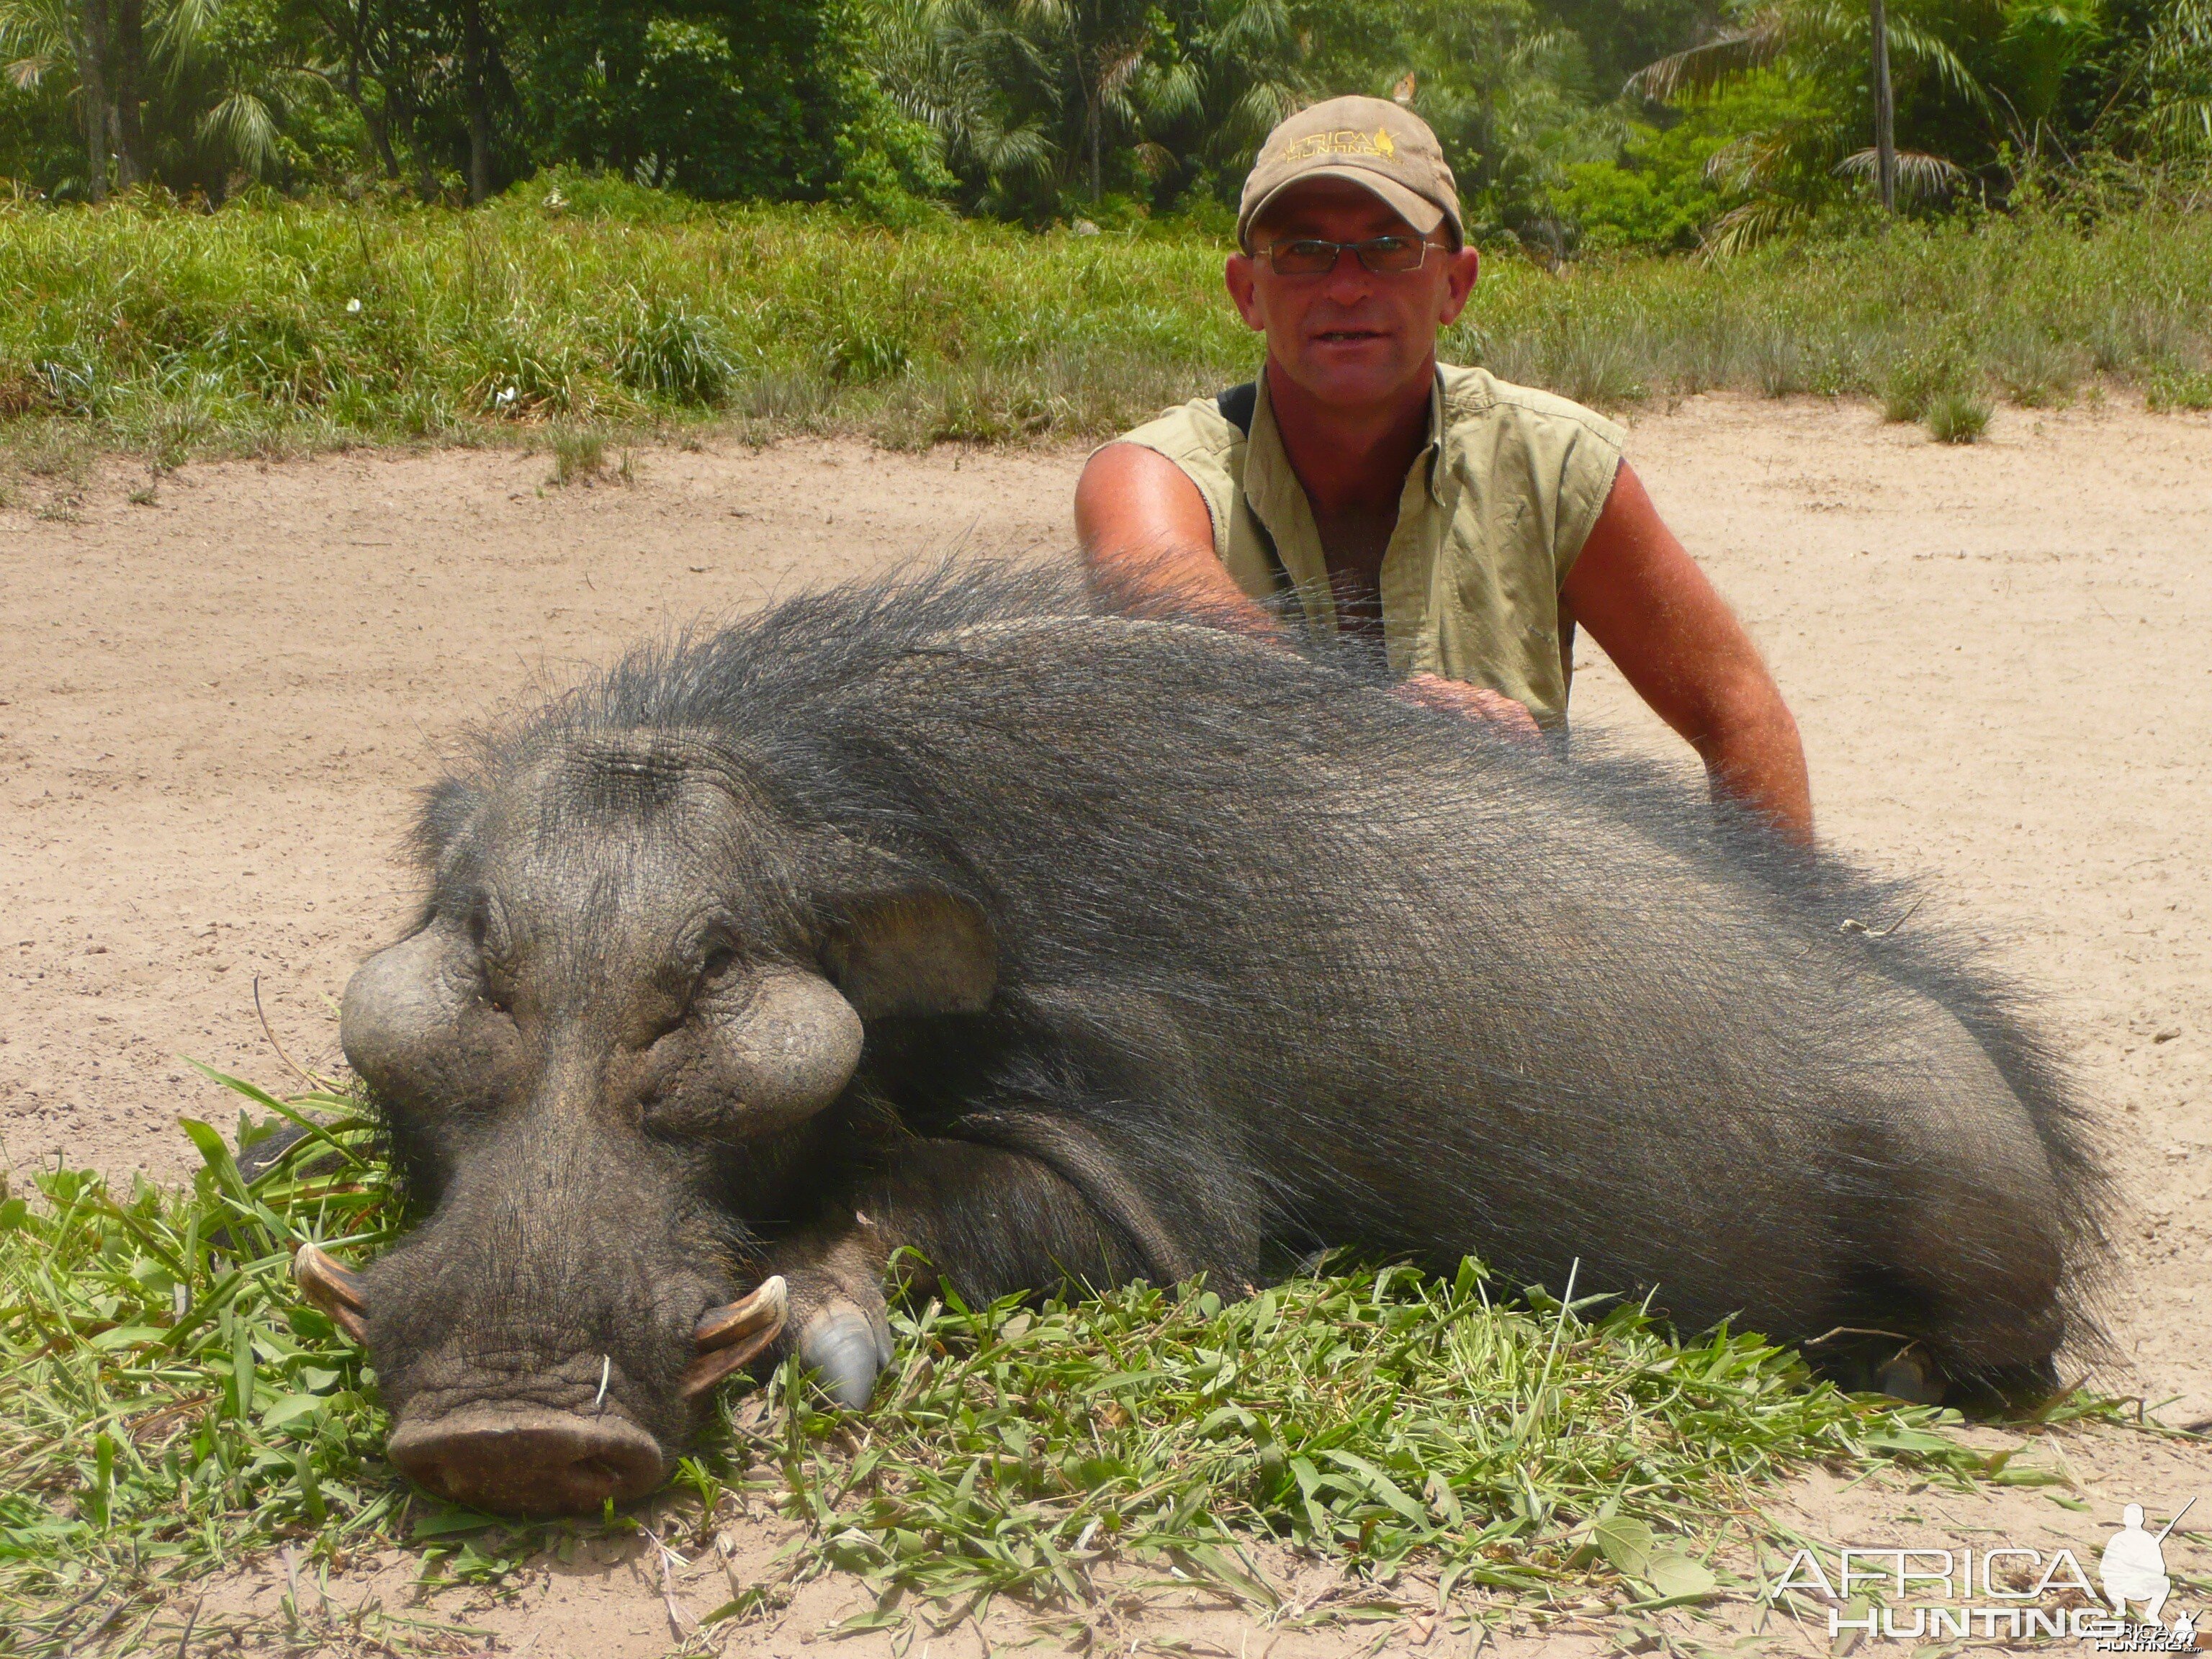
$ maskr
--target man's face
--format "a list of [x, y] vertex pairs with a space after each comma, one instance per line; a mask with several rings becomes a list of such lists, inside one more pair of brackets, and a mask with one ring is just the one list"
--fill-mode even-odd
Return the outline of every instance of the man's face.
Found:
[[[1253, 228], [1252, 241], [1260, 256], [1232, 255], [1224, 276], [1231, 296], [1248, 325], [1267, 335], [1270, 356], [1294, 382], [1323, 404], [1350, 409], [1389, 403], [1429, 374], [1437, 331], [1460, 314], [1474, 286], [1480, 262], [1474, 251], [1434, 247], [1416, 271], [1371, 274], [1347, 253], [1325, 275], [1298, 276], [1278, 274], [1263, 252], [1276, 242], [1308, 237], [1351, 244], [1382, 235], [1416, 236], [1397, 212], [1370, 191], [1342, 179], [1320, 179], [1287, 191]], [[1441, 243], [1449, 234], [1441, 226], [1432, 237]]]

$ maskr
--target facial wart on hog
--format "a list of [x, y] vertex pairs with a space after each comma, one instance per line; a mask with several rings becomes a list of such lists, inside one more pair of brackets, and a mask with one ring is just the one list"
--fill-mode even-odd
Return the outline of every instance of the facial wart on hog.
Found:
[[1580, 744], [1571, 758], [1392, 698], [1356, 668], [1088, 594], [1066, 578], [969, 568], [799, 597], [726, 631], [630, 658], [490, 738], [429, 793], [418, 836], [430, 890], [410, 933], [359, 969], [343, 1000], [343, 1047], [380, 1102], [423, 1221], [359, 1276], [303, 1252], [308, 1290], [366, 1334], [407, 1474], [457, 1500], [521, 1513], [593, 1510], [659, 1483], [714, 1383], [753, 1357], [797, 1349], [843, 1403], [862, 1406], [890, 1352], [884, 1275], [902, 1246], [921, 1294], [950, 1284], [967, 1297], [1195, 1275], [1233, 1295], [1326, 1245], [1406, 1255], [1444, 1270], [1474, 1254], [1510, 1284], [1645, 1294], [1686, 1331], [1729, 1317], [1905, 1394], [2047, 1389], [2098, 1257], [2098, 1179], [2077, 1104], [2007, 992], [1954, 939], [1921, 921], [1884, 935], [1899, 892], [1782, 845], [1759, 825]]

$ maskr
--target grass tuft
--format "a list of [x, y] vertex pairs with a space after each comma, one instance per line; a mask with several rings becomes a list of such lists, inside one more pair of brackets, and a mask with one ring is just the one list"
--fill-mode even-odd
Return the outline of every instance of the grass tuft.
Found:
[[1254, 1559], [1252, 1541], [1271, 1539], [1368, 1576], [1371, 1604], [1433, 1607], [1459, 1585], [1531, 1599], [1598, 1595], [1616, 1607], [1670, 1596], [1702, 1600], [1721, 1584], [1709, 1556], [1723, 1524], [1741, 1522], [1755, 1490], [1809, 1462], [1909, 1459], [1960, 1476], [1988, 1467], [1941, 1431], [1954, 1414], [1841, 1395], [1760, 1337], [1723, 1329], [1678, 1346], [1638, 1307], [1598, 1297], [1570, 1307], [1536, 1291], [1502, 1303], [1472, 1261], [1449, 1282], [1389, 1266], [1297, 1278], [1231, 1303], [1194, 1285], [1173, 1292], [1140, 1286], [1071, 1304], [965, 1310], [933, 1305], [898, 1321], [902, 1352], [855, 1457], [849, 1419], [821, 1410], [787, 1376], [779, 1462], [789, 1509], [809, 1521], [808, 1562], [864, 1574], [889, 1607], [909, 1594], [944, 1607], [995, 1595], [1085, 1603], [1098, 1595], [1101, 1564], [1139, 1560], [1267, 1606], [1285, 1595]]
[[2153, 410], [2212, 410], [2212, 371], [2170, 368], [2161, 370], [2151, 377], [2147, 386], [2147, 403]]
[[2070, 400], [2083, 373], [2084, 352], [2081, 347], [2071, 346], [2036, 333], [2025, 333], [1996, 343], [1993, 372], [2008, 399], [2019, 407], [2028, 409], [2055, 407]]
[[[555, 470], [549, 482], [562, 487], [575, 482], [592, 483], [601, 476], [605, 465], [605, 438], [595, 430], [557, 427], [551, 436]], [[626, 459], [623, 464], [625, 483], [629, 467]]]
[[1923, 418], [1931, 437], [1942, 443], [1957, 445], [1975, 443], [1984, 434], [1993, 410], [1987, 398], [1966, 391], [1947, 390], [1935, 395], [1926, 405]]
[[[726, 1398], [700, 1450], [647, 1513], [678, 1509], [705, 1536], [732, 1490], [768, 1497], [805, 1526], [782, 1563], [785, 1579], [843, 1568], [864, 1575], [880, 1598], [856, 1627], [900, 1622], [911, 1602], [956, 1607], [1003, 1595], [1036, 1604], [1090, 1602], [1124, 1566], [1169, 1570], [1264, 1608], [1285, 1595], [1253, 1547], [1273, 1540], [1340, 1564], [1363, 1584], [1346, 1616], [1437, 1603], [1458, 1587], [1521, 1601], [1598, 1598], [1621, 1608], [1699, 1601], [1729, 1588], [1712, 1552], [1724, 1526], [1762, 1536], [1749, 1501], [1760, 1487], [1811, 1462], [1869, 1468], [1893, 1461], [1960, 1481], [2002, 1467], [1949, 1435], [1953, 1415], [1811, 1385], [1799, 1358], [1741, 1332], [1674, 1343], [1638, 1308], [1604, 1299], [1500, 1298], [1473, 1262], [1448, 1282], [1385, 1265], [1300, 1277], [1231, 1303], [1194, 1284], [1032, 1307], [930, 1304], [898, 1312], [899, 1354], [866, 1414], [835, 1412], [791, 1364], [733, 1409]], [[320, 1124], [251, 1182], [212, 1127], [185, 1122], [204, 1165], [184, 1191], [138, 1182], [123, 1197], [83, 1170], [41, 1171], [32, 1193], [0, 1200], [0, 1603], [14, 1607], [0, 1654], [60, 1655], [104, 1632], [144, 1632], [191, 1580], [280, 1545], [319, 1571], [379, 1546], [407, 1545], [429, 1583], [495, 1578], [567, 1535], [644, 1530], [637, 1519], [525, 1526], [453, 1508], [408, 1489], [381, 1460], [386, 1421], [361, 1353], [291, 1287], [290, 1249], [310, 1238], [356, 1261], [391, 1243], [404, 1213], [361, 1101], [326, 1091], [285, 1102], [210, 1072], [258, 1114]], [[778, 1592], [771, 1581], [720, 1612], [732, 1617]], [[2106, 1409], [2075, 1401], [2057, 1418]]]
[[1954, 389], [1962, 376], [1960, 366], [1948, 356], [1918, 349], [1893, 362], [1883, 378], [1881, 398], [1884, 420], [1903, 424], [1922, 420], [1936, 398]]
[[647, 305], [614, 350], [613, 363], [617, 379], [635, 392], [661, 396], [680, 405], [714, 409], [726, 402], [737, 372], [719, 321], [678, 300]]

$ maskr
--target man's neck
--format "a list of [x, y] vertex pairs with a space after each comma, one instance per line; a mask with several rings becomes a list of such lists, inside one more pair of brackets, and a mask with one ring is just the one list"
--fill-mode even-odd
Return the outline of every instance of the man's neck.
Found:
[[1270, 360], [1265, 371], [1271, 411], [1285, 453], [1317, 518], [1327, 519], [1351, 511], [1395, 512], [1407, 471], [1429, 439], [1435, 366], [1432, 358], [1425, 373], [1385, 402], [1351, 408], [1323, 404], [1294, 382]]

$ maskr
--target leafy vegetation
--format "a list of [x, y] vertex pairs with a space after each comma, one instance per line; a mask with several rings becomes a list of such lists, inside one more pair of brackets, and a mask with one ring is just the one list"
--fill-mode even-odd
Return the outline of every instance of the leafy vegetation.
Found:
[[[1382, 1267], [1298, 1279], [1230, 1305], [1200, 1287], [1130, 1289], [1072, 1305], [915, 1308], [899, 1316], [900, 1355], [864, 1420], [828, 1410], [793, 1367], [720, 1416], [651, 1515], [711, 1530], [732, 1486], [745, 1486], [806, 1522], [781, 1578], [851, 1567], [882, 1592], [871, 1623], [897, 1618], [900, 1598], [1085, 1602], [1112, 1562], [1171, 1568], [1267, 1607], [1280, 1598], [1250, 1547], [1273, 1539], [1346, 1566], [1376, 1604], [1435, 1603], [1460, 1586], [1527, 1602], [1596, 1593], [1630, 1609], [1705, 1598], [1727, 1580], [1712, 1551], [1754, 1488], [1807, 1462], [1908, 1464], [1948, 1478], [2055, 1479], [1971, 1450], [1944, 1431], [1945, 1413], [1840, 1395], [1756, 1337], [1720, 1331], [1675, 1346], [1633, 1308], [1598, 1300], [1502, 1302], [1471, 1263], [1449, 1284]], [[266, 1117], [240, 1133], [249, 1143], [280, 1117], [322, 1124], [250, 1182], [212, 1127], [185, 1123], [204, 1163], [188, 1190], [112, 1193], [93, 1175], [60, 1168], [0, 1205], [0, 1654], [58, 1654], [176, 1628], [181, 1585], [277, 1546], [295, 1577], [402, 1542], [421, 1553], [426, 1578], [494, 1578], [567, 1533], [638, 1528], [636, 1520], [514, 1528], [410, 1493], [380, 1458], [386, 1423], [360, 1354], [289, 1286], [289, 1253], [302, 1239], [365, 1258], [392, 1239], [403, 1212], [358, 1101], [325, 1091], [284, 1102], [221, 1077]], [[720, 1612], [734, 1617], [777, 1593], [773, 1579]]]
[[[927, 137], [907, 131], [854, 62], [851, 25], [835, 0], [670, 0], [666, 3], [588, 3], [570, 0], [0, 0], [0, 169], [47, 193], [91, 200], [147, 182], [218, 202], [251, 182], [291, 187], [311, 182], [479, 202], [550, 163], [582, 161], [624, 178], [707, 197], [820, 197], [845, 164], [927, 155]], [[864, 154], [844, 155], [840, 143], [858, 138]]]
[[[1471, 227], [1487, 243], [1521, 242], [1555, 261], [1589, 248], [1731, 246], [1873, 200], [1872, 21], [1867, 0], [0, 0], [0, 178], [51, 198], [92, 201], [143, 185], [215, 203], [251, 186], [477, 204], [556, 166], [709, 199], [836, 199], [895, 228], [924, 224], [949, 208], [1037, 225], [1083, 221], [1110, 229], [1168, 216], [1218, 230], [1261, 136], [1292, 108], [1346, 91], [1399, 98], [1432, 123], [1459, 177]], [[2014, 202], [2109, 161], [2200, 168], [2212, 161], [2212, 0], [1889, 0], [1886, 17], [1905, 205], [1923, 216]]]
[[369, 1460], [384, 1426], [356, 1350], [290, 1289], [289, 1259], [295, 1240], [316, 1237], [343, 1250], [374, 1251], [390, 1238], [398, 1217], [386, 1172], [372, 1155], [373, 1128], [343, 1097], [312, 1094], [285, 1108], [255, 1094], [273, 1113], [337, 1113], [301, 1152], [336, 1156], [329, 1171], [309, 1176], [295, 1156], [248, 1187], [220, 1133], [200, 1122], [185, 1124], [205, 1162], [188, 1192], [167, 1191], [140, 1182], [124, 1197], [87, 1172], [61, 1168], [36, 1176], [37, 1193], [0, 1201], [0, 1598], [20, 1609], [0, 1630], [0, 1653], [50, 1653], [100, 1632], [143, 1628], [167, 1590], [283, 1538], [313, 1538], [323, 1558], [391, 1535], [407, 1497]]
[[[749, 437], [842, 428], [898, 445], [1106, 436], [1170, 404], [1249, 377], [1257, 347], [1220, 295], [1221, 241], [1190, 232], [1036, 236], [1010, 227], [946, 220], [897, 234], [830, 210], [706, 207], [593, 175], [551, 172], [483, 211], [242, 203], [213, 216], [124, 204], [95, 211], [0, 205], [0, 428], [17, 451], [88, 439], [168, 466], [192, 453], [403, 440], [547, 441], [547, 428], [623, 431], [716, 419]], [[1444, 337], [1445, 356], [1604, 406], [1715, 387], [1901, 397], [1911, 420], [1942, 389], [2048, 404], [2106, 377], [2186, 407], [2212, 367], [2212, 216], [2178, 199], [2100, 214], [2069, 204], [1970, 226], [1947, 224], [1779, 242], [1723, 264], [1619, 256], [1577, 262], [1564, 278], [1512, 254], [1493, 258], [1466, 318]]]
[[1069, 1306], [927, 1309], [901, 1322], [902, 1356], [859, 1453], [787, 1376], [779, 1458], [789, 1507], [812, 1524], [805, 1559], [860, 1571], [888, 1601], [911, 1591], [942, 1606], [994, 1594], [1089, 1601], [1101, 1563], [1132, 1559], [1174, 1567], [1267, 1606], [1282, 1598], [1246, 1547], [1268, 1538], [1366, 1575], [1370, 1602], [1418, 1612], [1464, 1586], [1546, 1601], [1576, 1586], [1609, 1595], [1614, 1607], [1705, 1598], [1721, 1587], [1712, 1548], [1757, 1486], [1808, 1461], [1866, 1462], [1899, 1455], [1964, 1477], [1991, 1470], [1939, 1431], [1945, 1414], [1841, 1395], [1759, 1337], [1720, 1331], [1678, 1347], [1636, 1307], [1601, 1297], [1569, 1306], [1535, 1291], [1502, 1305], [1472, 1262], [1449, 1283], [1388, 1267], [1297, 1279], [1227, 1305], [1212, 1293], [1136, 1288]]

